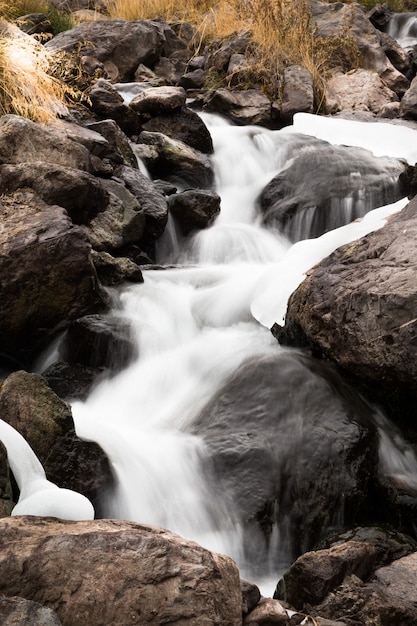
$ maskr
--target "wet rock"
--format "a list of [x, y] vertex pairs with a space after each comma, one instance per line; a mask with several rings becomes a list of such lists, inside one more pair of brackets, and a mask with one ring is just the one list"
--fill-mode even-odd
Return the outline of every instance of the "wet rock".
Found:
[[90, 170], [90, 155], [88, 149], [79, 143], [68, 138], [55, 127], [46, 127], [19, 116], [13, 115], [2, 115], [0, 119], [0, 163], [7, 164], [31, 163], [36, 161], [40, 161], [86, 171]]
[[213, 151], [213, 145], [210, 133], [199, 115], [188, 107], [175, 112], [170, 115], [159, 115], [144, 123], [142, 127], [145, 131], [162, 133], [175, 140], [178, 140], [205, 154], [211, 154]]
[[282, 121], [287, 124], [292, 123], [293, 115], [297, 112], [302, 112], [313, 113], [314, 107], [314, 102], [313, 81], [311, 73], [304, 67], [298, 65], [294, 65], [284, 69], [283, 77], [282, 98], [280, 108], [280, 113]]
[[287, 343], [302, 342], [313, 344], [341, 367], [360, 389], [382, 405], [394, 419], [413, 424], [417, 374], [415, 357], [417, 312], [415, 306], [416, 299], [414, 274], [416, 261], [416, 202], [414, 198], [407, 207], [391, 218], [383, 228], [337, 250], [313, 269], [289, 300], [283, 340]]
[[161, 133], [144, 131], [139, 135], [138, 152], [154, 178], [166, 179], [180, 187], [209, 188], [214, 184], [214, 174], [210, 160], [207, 156], [178, 140], [172, 139]]
[[404, 164], [396, 159], [374, 157], [369, 151], [341, 146], [334, 146], [316, 139], [308, 139], [304, 137], [303, 142], [309, 141], [312, 151], [289, 152], [290, 164], [270, 181], [263, 190], [259, 200], [264, 222], [276, 226], [294, 241], [316, 236], [354, 220], [373, 208], [393, 202], [404, 196], [398, 184], [398, 177], [404, 170]]
[[3, 626], [63, 626], [57, 615], [52, 609], [44, 607], [40, 604], [23, 598], [0, 596], [0, 620]]
[[57, 361], [52, 364], [42, 371], [42, 375], [56, 395], [62, 399], [67, 401], [78, 400], [85, 400], [88, 396], [98, 376], [102, 373], [96, 369], [78, 365], [71, 365], [62, 361]]
[[203, 190], [187, 190], [169, 197], [169, 210], [176, 218], [181, 228], [183, 234], [187, 235], [193, 231], [205, 228], [212, 223], [215, 218], [220, 212], [220, 197], [214, 192]]
[[[285, 351], [274, 357], [267, 357], [247, 363], [228, 381], [201, 413], [193, 425], [193, 430], [203, 438], [211, 457], [209, 470], [214, 472], [215, 492], [229, 494], [228, 507], [246, 532], [250, 528], [251, 540], [247, 542], [247, 549], [255, 563], [265, 558], [265, 539], [256, 540], [263, 533], [267, 541], [275, 524], [282, 530], [281, 539], [296, 555], [311, 548], [329, 527], [336, 523], [342, 507], [346, 523], [351, 523], [355, 517], [366, 517], [368, 497], [368, 488], [374, 474], [377, 442], [372, 427], [368, 422], [369, 409], [339, 378], [335, 372], [301, 354]], [[295, 388], [299, 391], [296, 396], [288, 391]]]
[[139, 266], [128, 258], [121, 257], [114, 257], [108, 253], [92, 251], [92, 259], [97, 272], [98, 278], [103, 286], [114, 286], [119, 285], [125, 282], [131, 282], [138, 283], [143, 282], [143, 277]]
[[105, 307], [104, 296], [99, 288], [91, 260], [91, 247], [81, 228], [72, 224], [65, 210], [60, 207], [47, 205], [33, 193], [17, 192], [10, 196], [3, 196], [0, 205], [2, 228], [0, 236], [0, 272], [2, 276], [0, 291], [0, 339], [2, 350], [18, 358], [20, 353], [32, 356], [53, 330], [84, 314], [95, 312]]
[[166, 199], [157, 188], [153, 181], [151, 181], [138, 170], [127, 167], [121, 167], [117, 169], [117, 175], [125, 184], [130, 193], [136, 198], [145, 216], [145, 232], [155, 239], [159, 238], [164, 231], [168, 217], [168, 207]]
[[214, 91], [210, 91], [204, 98], [204, 110], [210, 112], [222, 114], [238, 125], [254, 124], [269, 127], [273, 124], [272, 119], [272, 107], [270, 99], [260, 91], [256, 89], [249, 89], [245, 91], [231, 91], [225, 88], [221, 88]]
[[0, 517], [5, 517], [10, 515], [14, 505], [13, 501], [12, 488], [10, 483], [10, 479], [7, 456], [7, 450], [1, 441], [0, 443]]
[[71, 364], [78, 364], [94, 368], [108, 368], [112, 370], [117, 370], [126, 366], [135, 355], [136, 350], [132, 340], [130, 324], [125, 319], [115, 316], [89, 315], [72, 322], [67, 331], [62, 349], [66, 361]]
[[41, 518], [14, 517], [1, 520], [0, 592], [10, 596], [19, 594], [30, 600], [34, 599], [57, 612], [63, 626], [79, 626], [81, 621], [92, 626], [103, 624], [123, 626], [134, 621], [157, 626], [166, 622], [192, 623], [208, 626], [215, 623], [240, 626], [242, 622], [240, 581], [236, 565], [227, 557], [210, 552], [167, 531], [125, 521], [107, 520], [73, 523]]

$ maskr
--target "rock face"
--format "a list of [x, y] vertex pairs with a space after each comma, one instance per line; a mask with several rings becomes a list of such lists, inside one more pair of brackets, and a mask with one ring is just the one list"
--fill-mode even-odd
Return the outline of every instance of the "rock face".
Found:
[[[193, 427], [204, 440], [209, 450], [215, 478], [216, 492], [230, 494], [230, 509], [246, 528], [252, 527], [252, 539], [259, 527], [268, 539], [276, 522], [281, 530], [288, 529], [285, 539], [296, 555], [309, 548], [323, 535], [325, 528], [336, 524], [342, 506], [347, 524], [365, 512], [361, 505], [367, 500], [367, 491], [375, 466], [376, 443], [372, 429], [367, 424], [365, 416], [369, 410], [355, 394], [345, 386], [334, 372], [297, 353], [284, 351], [279, 356], [254, 360], [231, 378], [202, 412]], [[295, 387], [299, 390], [295, 397], [289, 390]], [[253, 549], [262, 552], [262, 548], [258, 546]]]
[[370, 72], [369, 70], [359, 69], [357, 71], [346, 74], [342, 72], [335, 72], [327, 82], [327, 93], [331, 92], [334, 95], [330, 97], [332, 104], [331, 114], [343, 110], [368, 111], [377, 114], [388, 104], [394, 102], [398, 102], [398, 98], [396, 94], [388, 88], [376, 72]]
[[320, 235], [332, 229], [346, 224], [363, 215], [371, 209], [399, 200], [404, 195], [398, 184], [398, 177], [404, 170], [404, 164], [396, 159], [374, 157], [371, 152], [356, 148], [341, 146], [333, 146], [326, 142], [305, 137], [301, 140], [312, 149], [305, 151], [295, 151], [289, 155], [291, 159], [288, 166], [270, 181], [263, 190], [259, 200], [264, 222], [276, 226], [294, 241]]
[[242, 598], [237, 567], [230, 558], [212, 553], [167, 531], [130, 522], [113, 520], [73, 523], [41, 518], [14, 517], [1, 520], [0, 581], [0, 593], [8, 596], [19, 595], [55, 610], [63, 626], [78, 626], [83, 623], [91, 626], [141, 624], [159, 625], [167, 623], [231, 626], [240, 626], [242, 622]]
[[55, 612], [48, 608], [46, 608], [39, 604], [19, 597], [0, 597], [0, 620], [3, 626], [63, 626]]
[[417, 338], [416, 284], [414, 278], [416, 263], [416, 234], [417, 224], [415, 216], [417, 202], [414, 198], [398, 215], [392, 217], [382, 229], [337, 250], [314, 269], [291, 297], [289, 302], [284, 335], [285, 343], [301, 343], [313, 345], [334, 361], [365, 390], [384, 403], [389, 412], [400, 416], [404, 411], [412, 421], [417, 390], [416, 346]]
[[91, 247], [86, 237], [79, 227], [73, 225], [64, 209], [57, 206], [48, 206], [31, 192], [17, 192], [12, 196], [3, 196], [0, 205], [2, 228], [0, 236], [0, 271], [2, 278], [0, 289], [0, 342], [2, 350], [18, 357], [20, 351], [32, 353], [57, 325], [86, 313], [93, 313], [102, 308], [104, 302], [98, 286], [91, 260]]

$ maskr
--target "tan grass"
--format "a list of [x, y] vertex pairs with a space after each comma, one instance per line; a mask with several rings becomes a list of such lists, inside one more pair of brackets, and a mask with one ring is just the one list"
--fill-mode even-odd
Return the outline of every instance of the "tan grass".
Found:
[[66, 112], [65, 97], [67, 90], [63, 83], [51, 76], [48, 72], [50, 67], [51, 57], [45, 48], [33, 38], [25, 34], [16, 27], [0, 18], [0, 115], [11, 113], [24, 116], [38, 122], [45, 123], [56, 119], [56, 116]]

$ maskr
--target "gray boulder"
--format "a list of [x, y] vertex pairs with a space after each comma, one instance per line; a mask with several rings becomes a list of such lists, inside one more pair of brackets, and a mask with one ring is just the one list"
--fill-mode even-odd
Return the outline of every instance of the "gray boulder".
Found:
[[215, 192], [204, 190], [187, 190], [169, 197], [169, 210], [176, 218], [181, 228], [182, 232], [186, 235], [193, 231], [205, 228], [211, 224], [220, 211], [220, 197]]
[[283, 78], [282, 95], [280, 109], [281, 120], [286, 124], [292, 123], [293, 115], [297, 112], [313, 113], [314, 105], [313, 79], [311, 73], [304, 67], [298, 65], [294, 65], [284, 69]]

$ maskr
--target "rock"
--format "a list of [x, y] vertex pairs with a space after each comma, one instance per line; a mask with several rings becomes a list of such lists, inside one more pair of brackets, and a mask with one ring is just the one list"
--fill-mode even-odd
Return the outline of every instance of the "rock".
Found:
[[0, 192], [9, 194], [20, 189], [31, 188], [46, 203], [50, 205], [56, 204], [64, 208], [74, 224], [86, 224], [106, 207], [109, 201], [109, 194], [100, 182], [92, 175], [76, 169], [39, 161], [12, 165], [0, 165]]
[[[362, 69], [346, 73], [339, 71], [333, 72], [332, 76], [327, 80], [326, 88], [331, 91], [335, 95], [337, 103], [336, 110], [332, 102], [332, 113], [343, 110], [368, 111], [377, 114], [388, 104], [394, 102], [398, 102], [398, 97], [395, 92], [387, 87], [377, 73]], [[330, 112], [326, 106], [326, 113]]]
[[252, 611], [258, 604], [261, 598], [260, 589], [254, 584], [244, 580], [241, 580], [242, 602], [242, 612], [243, 616], [245, 616]]
[[248, 32], [241, 32], [236, 35], [232, 35], [224, 39], [219, 38], [213, 41], [205, 52], [205, 69], [214, 68], [218, 72], [226, 72], [229, 65], [231, 56], [234, 54], [244, 54], [250, 42], [250, 36]]
[[411, 79], [413, 74], [413, 66], [411, 57], [401, 45], [387, 33], [378, 30], [377, 32], [381, 45], [385, 52], [385, 53], [395, 68], [409, 79]]
[[137, 200], [124, 185], [113, 180], [103, 180], [102, 182], [109, 195], [109, 201], [100, 213], [89, 222], [88, 226], [81, 226], [88, 237], [90, 242], [95, 250], [111, 252], [138, 241], [143, 234], [145, 225], [145, 216]]
[[353, 574], [363, 580], [369, 578], [374, 569], [376, 558], [376, 548], [364, 542], [349, 541], [324, 550], [307, 552], [300, 556], [284, 575], [282, 583], [278, 587], [276, 596], [294, 606], [301, 611], [307, 610], [312, 606], [318, 605], [326, 596], [343, 582], [345, 578]]
[[[369, 408], [342, 382], [333, 370], [295, 352], [283, 352], [274, 357], [254, 358], [229, 379], [205, 408], [192, 426], [192, 430], [203, 438], [210, 457], [210, 471], [214, 472], [216, 493], [228, 493], [228, 505], [245, 533], [249, 530], [251, 539], [245, 545], [255, 561], [266, 558], [264, 540], [268, 541], [275, 523], [282, 531], [281, 540], [294, 555], [311, 548], [329, 526], [334, 525], [343, 508], [346, 524], [352, 523], [354, 517], [366, 517], [368, 497], [368, 486], [376, 467], [376, 439], [368, 419]], [[299, 391], [296, 396], [289, 392], [295, 385]], [[256, 539], [263, 533], [264, 539]]]
[[[320, 235], [332, 229], [346, 224], [363, 215], [371, 209], [399, 200], [404, 195], [398, 184], [398, 177], [404, 170], [404, 165], [400, 160], [383, 157], [378, 159], [371, 152], [361, 149], [343, 146], [333, 146], [326, 142], [305, 136], [301, 138], [304, 145], [308, 142], [310, 150], [297, 151], [298, 142], [292, 145], [288, 154], [289, 165], [271, 180], [262, 191], [259, 201], [264, 223], [273, 225], [283, 232], [294, 241]], [[350, 170], [351, 174], [345, 175]]]
[[132, 338], [130, 325], [126, 320], [115, 315], [108, 316], [98, 315], [89, 315], [78, 319], [71, 323], [67, 331], [62, 349], [66, 361], [71, 364], [80, 364], [87, 367], [98, 368], [105, 368], [116, 370], [123, 368], [132, 360], [136, 352]]
[[416, 349], [417, 317], [414, 273], [416, 262], [417, 223], [415, 217], [417, 203], [414, 198], [407, 207], [391, 218], [383, 228], [337, 250], [313, 269], [289, 300], [283, 342], [293, 344], [307, 343], [313, 344], [339, 366], [374, 401], [381, 403], [392, 417], [414, 423], [414, 407], [417, 390]]
[[183, 44], [167, 24], [149, 21], [127, 21], [119, 19], [112, 20], [87, 22], [79, 24], [72, 29], [59, 34], [45, 45], [52, 52], [60, 49], [70, 52], [76, 50], [82, 54], [95, 58], [102, 63], [109, 79], [113, 82], [128, 82], [133, 80], [134, 74], [140, 63], [152, 68], [161, 56], [168, 56], [176, 49], [184, 48]]
[[376, 28], [380, 29], [388, 25], [393, 13], [390, 7], [386, 3], [382, 4], [379, 3], [374, 7], [367, 13], [367, 17]]
[[55, 329], [84, 314], [96, 312], [104, 308], [105, 302], [102, 292], [99, 288], [91, 260], [91, 247], [80, 227], [73, 225], [64, 209], [57, 206], [48, 206], [31, 192], [17, 192], [11, 196], [3, 196], [0, 205], [2, 228], [0, 235], [0, 273], [2, 277], [0, 288], [0, 341], [3, 351], [18, 358], [20, 354], [32, 357]]
[[379, 36], [375, 28], [367, 18], [365, 12], [361, 6], [357, 4], [352, 5], [339, 2], [331, 4], [317, 0], [313, 0], [311, 4], [312, 15], [317, 28], [316, 33], [317, 37], [330, 37], [339, 36], [345, 32], [354, 38], [360, 53], [360, 64], [361, 68], [377, 73], [387, 86], [390, 89], [399, 95], [403, 94], [408, 88], [409, 82], [405, 76], [392, 65], [380, 44]]
[[186, 235], [195, 230], [205, 228], [210, 225], [220, 212], [220, 197], [215, 192], [204, 190], [187, 190], [169, 197], [169, 210], [176, 218], [181, 228], [182, 232]]
[[22, 31], [29, 35], [43, 35], [50, 36], [54, 35], [54, 31], [53, 26], [49, 18], [44, 13], [31, 13], [17, 18], [13, 23]]
[[100, 372], [93, 368], [89, 368], [78, 365], [73, 365], [60, 361], [56, 361], [41, 372], [42, 376], [47, 382], [50, 388], [62, 399], [67, 401], [78, 400], [84, 401], [88, 396]]
[[211, 154], [213, 151], [213, 145], [210, 133], [200, 116], [195, 112], [188, 108], [183, 108], [182, 110], [175, 112], [170, 115], [160, 115], [142, 124], [143, 130], [151, 132], [159, 132], [164, 134], [175, 140], [178, 140], [205, 154]]
[[0, 596], [0, 620], [3, 626], [63, 626], [55, 612], [48, 608], [44, 607], [38, 603], [18, 597], [12, 597]]
[[54, 127], [45, 127], [20, 116], [12, 115], [2, 115], [0, 119], [0, 164], [10, 164], [29, 163], [40, 161], [56, 165], [60, 165], [80, 170], [89, 171], [90, 167], [90, 157], [88, 149], [79, 143], [68, 138]]
[[243, 624], [245, 626], [272, 626], [276, 625], [283, 626], [290, 626], [290, 621], [287, 612], [278, 601], [270, 598], [262, 598], [254, 610], [244, 619]]
[[203, 110], [221, 114], [228, 118], [234, 123], [240, 125], [252, 124], [269, 127], [273, 126], [272, 115], [272, 107], [270, 99], [260, 91], [256, 89], [249, 89], [245, 91], [231, 91], [225, 88], [221, 88], [214, 91], [210, 91], [204, 98], [204, 103]]
[[400, 108], [400, 116], [405, 119], [417, 119], [417, 76], [412, 81], [410, 86], [408, 90], [404, 95], [401, 101]]
[[75, 490], [89, 497], [100, 511], [99, 499], [113, 483], [113, 479], [108, 460], [98, 445], [94, 443], [82, 441], [76, 436], [70, 408], [48, 386], [45, 380], [38, 375], [20, 371], [9, 375], [0, 387], [0, 411], [3, 419], [17, 430], [27, 441], [44, 467], [48, 479], [61, 487]]
[[287, 124], [292, 123], [294, 113], [301, 112], [313, 113], [314, 105], [313, 79], [311, 73], [304, 67], [297, 65], [293, 65], [284, 69], [283, 78], [282, 98], [281, 102], [280, 111], [282, 121]]
[[123, 164], [130, 167], [137, 168], [138, 166], [137, 160], [132, 148], [131, 144], [126, 136], [115, 121], [111, 119], [107, 119], [96, 122], [91, 122], [87, 124], [88, 129], [96, 134], [105, 138], [108, 149], [106, 156], [118, 165]]
[[168, 114], [182, 108], [185, 104], [186, 100], [185, 90], [181, 87], [161, 86], [163, 87], [150, 87], [137, 94], [131, 101], [129, 105], [133, 110], [141, 114], [148, 114], [152, 116], [163, 114]]
[[205, 188], [213, 187], [214, 175], [210, 158], [180, 141], [172, 139], [161, 133], [144, 131], [139, 135], [138, 152], [154, 178], [162, 178], [174, 183], [180, 187]]
[[130, 193], [136, 198], [145, 216], [145, 232], [149, 234], [153, 239], [158, 239], [164, 232], [168, 217], [168, 207], [167, 202], [163, 195], [159, 192], [153, 181], [151, 181], [138, 170], [123, 166], [117, 169], [117, 175], [125, 184]]
[[128, 258], [120, 257], [115, 257], [105, 252], [92, 251], [92, 259], [97, 272], [98, 277], [102, 285], [107, 286], [116, 286], [122, 283], [127, 282], [142, 283], [143, 279], [142, 273], [139, 266]]
[[136, 623], [155, 625], [171, 622], [198, 624], [202, 626], [221, 624], [240, 626], [242, 622], [240, 581], [236, 565], [227, 557], [210, 552], [167, 531], [126, 521], [106, 520], [74, 523], [42, 518], [15, 517], [0, 520], [1, 537], [0, 564], [0, 592], [10, 596], [19, 594], [30, 600], [35, 598], [45, 606], [55, 610], [64, 626], [78, 626], [82, 623], [97, 626], [104, 624], [119, 626]]
[[199, 89], [203, 88], [207, 76], [207, 72], [202, 68], [197, 68], [182, 75], [179, 80], [178, 85], [182, 87], [186, 90], [192, 90]]
[[13, 501], [12, 488], [10, 483], [10, 479], [7, 455], [7, 451], [3, 443], [0, 440], [0, 517], [5, 517], [10, 515], [14, 505]]
[[141, 119], [139, 115], [125, 103], [122, 97], [109, 81], [101, 78], [92, 86], [88, 93], [91, 104], [91, 108], [94, 113], [104, 120], [110, 118], [114, 120], [123, 131], [129, 135], [140, 132], [141, 126]]
[[177, 85], [179, 80], [186, 70], [188, 62], [192, 56], [192, 52], [187, 49], [185, 50], [180, 50], [173, 52], [169, 58], [165, 57], [161, 57], [156, 65], [155, 64], [154, 70], [160, 81], [164, 81], [168, 84], [172, 84]]

